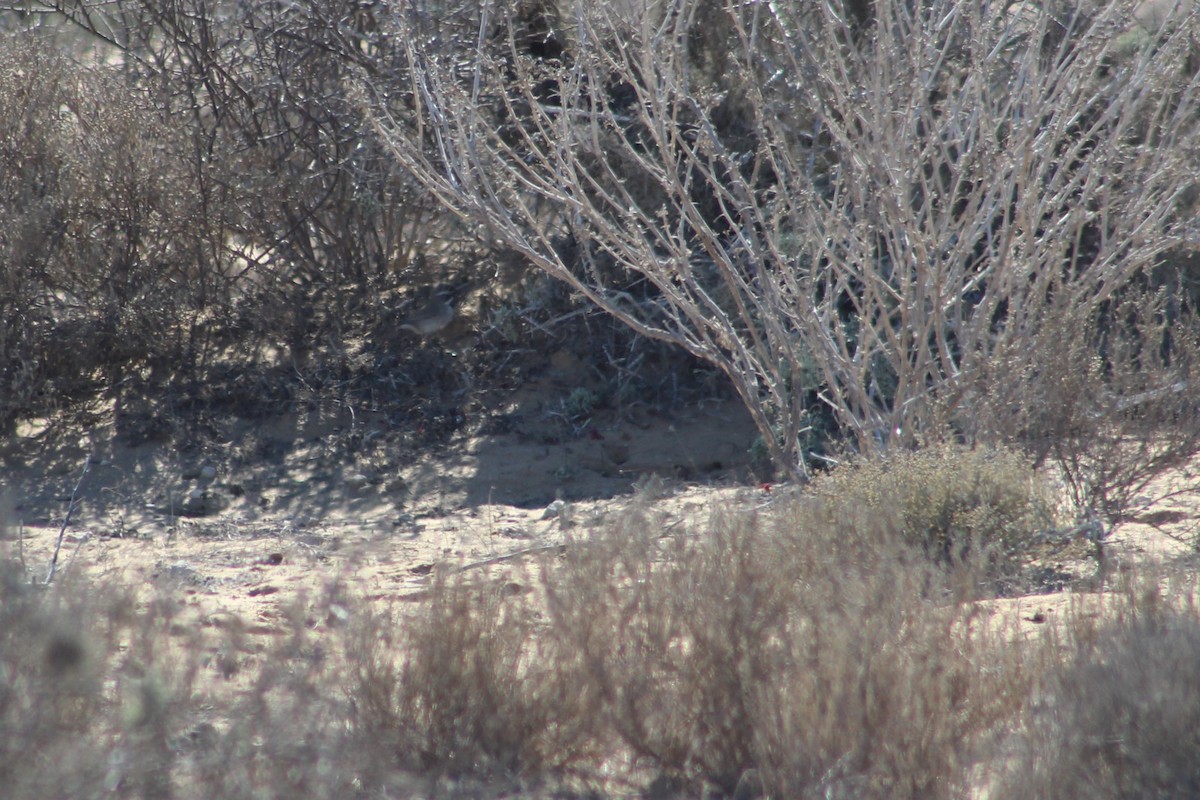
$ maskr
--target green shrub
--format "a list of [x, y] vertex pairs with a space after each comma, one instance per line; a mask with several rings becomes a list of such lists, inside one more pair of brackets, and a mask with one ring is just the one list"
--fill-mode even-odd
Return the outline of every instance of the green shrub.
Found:
[[832, 513], [865, 507], [883, 515], [903, 540], [922, 549], [929, 556], [940, 563], [960, 563], [981, 558], [992, 575], [1011, 573], [1039, 535], [1055, 526], [1056, 504], [1048, 487], [1018, 453], [1000, 448], [969, 448], [947, 444], [916, 451], [897, 451], [882, 459], [857, 462], [820, 477], [813, 484], [813, 494], [826, 502]]

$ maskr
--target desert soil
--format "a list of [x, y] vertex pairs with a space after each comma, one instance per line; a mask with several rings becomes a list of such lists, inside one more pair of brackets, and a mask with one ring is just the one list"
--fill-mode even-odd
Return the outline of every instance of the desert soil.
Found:
[[[629, 505], [634, 494], [654, 503], [664, 525], [703, 517], [719, 507], [767, 508], [791, 489], [754, 483], [746, 463], [754, 426], [736, 402], [725, 400], [664, 413], [610, 415], [567, 440], [548, 433], [549, 422], [532, 415], [504, 435], [461, 435], [432, 450], [393, 461], [342, 464], [330, 455], [324, 441], [357, 424], [364, 436], [388, 436], [368, 415], [340, 412], [235, 424], [231, 439], [258, 437], [255, 452], [272, 456], [253, 461], [201, 454], [184, 455], [150, 444], [128, 446], [102, 425], [76, 442], [47, 446], [48, 432], [29, 425], [4, 451], [4, 499], [14, 520], [0, 548], [23, 559], [33, 577], [44, 577], [62, 531], [59, 574], [178, 589], [197, 625], [238, 616], [252, 635], [271, 637], [286, 630], [286, 610], [299, 599], [315, 598], [334, 582], [358, 599], [387, 603], [421, 598], [434, 568], [503, 568], [594, 528]], [[1110, 569], [1148, 561], [1192, 559], [1199, 492], [1181, 493], [1150, 506], [1140, 518], [1115, 530], [1107, 547]], [[1062, 591], [994, 601], [994, 609], [1031, 629], [1051, 618], [1068, 600]], [[1050, 569], [1065, 576], [1075, 592], [1103, 589], [1090, 576], [1096, 569], [1083, 547], [1050, 554]], [[1172, 486], [1166, 481], [1146, 496], [1148, 501]], [[63, 524], [73, 493], [77, 504], [64, 530]], [[314, 615], [314, 627], [330, 622]]]
[[[733, 400], [713, 401], [667, 412], [639, 410], [598, 414], [587, 424], [566, 432], [556, 416], [525, 411], [518, 398], [505, 433], [486, 435], [462, 433], [433, 448], [406, 451], [402, 436], [368, 412], [336, 408], [254, 422], [230, 421], [223, 445], [183, 454], [160, 443], [126, 444], [114, 425], [102, 423], [77, 440], [64, 442], [48, 428], [26, 424], [2, 450], [3, 500], [12, 523], [0, 542], [0, 551], [22, 558], [33, 578], [44, 578], [62, 531], [57, 580], [74, 575], [150, 588], [178, 588], [197, 625], [238, 616], [254, 635], [272, 636], [286, 629], [285, 610], [299, 598], [315, 598], [334, 581], [358, 598], [388, 603], [421, 597], [435, 567], [467, 568], [507, 564], [585, 531], [623, 508], [634, 493], [657, 499], [664, 513], [679, 518], [704, 514], [714, 504], [763, 504], [773, 499], [750, 478], [747, 454], [755, 432], [746, 412]], [[352, 434], [377, 444], [366, 456], [347, 457], [329, 445]], [[63, 527], [73, 494], [76, 507]], [[386, 440], [399, 438], [392, 454]]]

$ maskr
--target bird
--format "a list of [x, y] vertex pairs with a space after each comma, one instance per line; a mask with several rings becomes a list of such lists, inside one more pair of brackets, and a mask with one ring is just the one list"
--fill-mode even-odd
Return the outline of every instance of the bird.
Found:
[[422, 337], [426, 337], [443, 329], [453, 320], [455, 311], [450, 304], [448, 295], [444, 291], [436, 294], [428, 304], [415, 310], [401, 321], [399, 328], [403, 330], [408, 330]]

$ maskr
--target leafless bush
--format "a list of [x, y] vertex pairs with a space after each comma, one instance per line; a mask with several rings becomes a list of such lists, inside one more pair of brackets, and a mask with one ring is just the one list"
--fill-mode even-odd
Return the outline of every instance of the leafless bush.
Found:
[[10, 430], [18, 414], [49, 410], [69, 400], [90, 399], [100, 386], [117, 390], [130, 371], [146, 367], [169, 372], [194, 352], [198, 313], [204, 303], [203, 280], [212, 263], [201, 256], [204, 225], [183, 158], [180, 138], [139, 92], [129, 89], [107, 69], [79, 69], [31, 37], [6, 36], [0, 72], [0, 111], [9, 122], [0, 133], [0, 214], [5, 233], [0, 236], [0, 394], [0, 429]]
[[[1193, 310], [1181, 311], [1178, 299], [1161, 290], [1154, 292], [1136, 290], [1113, 300], [1114, 312], [1097, 325], [1096, 351], [1088, 352], [1084, 342], [1071, 341], [1068, 334], [1069, 317], [1048, 326], [1045, 335], [1029, 343], [1043, 369], [1055, 369], [1057, 376], [1048, 381], [1032, 374], [1029, 367], [1003, 374], [1008, 385], [1041, 394], [1021, 412], [1000, 407], [1005, 392], [980, 401], [997, 428], [1016, 423], [1017, 430], [1007, 430], [1012, 439], [1023, 443], [1036, 461], [1052, 464], [1061, 472], [1071, 500], [1084, 517], [1118, 521], [1169, 495], [1188, 491], [1196, 487], [1195, 474], [1189, 465], [1200, 446], [1200, 396], [1193, 388], [1200, 355], [1200, 330]], [[1173, 470], [1169, 484], [1155, 486], [1155, 480]]]
[[[444, 278], [454, 251], [450, 229], [365, 131], [359, 110], [346, 99], [342, 79], [354, 64], [394, 83], [402, 81], [389, 41], [362, 4], [221, 3], [198, 0], [177, 4], [123, 0], [93, 3], [31, 3], [20, 17], [0, 10], [7, 29], [4, 56], [4, 145], [0, 296], [3, 397], [0, 426], [10, 431], [17, 417], [85, 403], [108, 391], [116, 406], [176, 432], [215, 408], [256, 413], [261, 402], [245, 389], [282, 361], [319, 392], [348, 391], [348, 374], [365, 383], [383, 370], [356, 362], [344, 343], [348, 332], [382, 330], [395, 312], [383, 290]], [[275, 374], [273, 397], [286, 396], [288, 379]], [[317, 347], [336, 356], [306, 363]], [[128, 426], [135, 438], [156, 434]]]
[[392, 44], [380, 31], [373, 10], [354, 3], [287, 5], [260, 3], [226, 4], [204, 0], [175, 4], [124, 0], [116, 3], [34, 3], [30, 12], [68, 21], [109, 45], [110, 59], [122, 64], [131, 79], [153, 91], [157, 102], [191, 136], [208, 221], [221, 227], [257, 281], [279, 281], [277, 291], [296, 281], [334, 288], [409, 267], [430, 224], [428, 207], [388, 165], [363, 133], [359, 113], [346, 102], [341, 79], [353, 64], [394, 82]]
[[[357, 89], [396, 160], [446, 207], [645, 335], [675, 343], [724, 370], [747, 405], [777, 463], [797, 471], [801, 432], [823, 408], [862, 452], [946, 435], [988, 439], [1005, 420], [1055, 417], [1066, 400], [1086, 416], [1131, 403], [1131, 385], [1153, 393], [1189, 379], [1187, 336], [1160, 359], [1111, 357], [1130, 341], [1148, 343], [1151, 331], [1120, 329], [1120, 304], [1135, 301], [1187, 328], [1194, 327], [1192, 308], [1170, 309], [1171, 297], [1138, 294], [1151, 272], [1191, 237], [1184, 221], [1194, 179], [1197, 78], [1188, 69], [1198, 16], [1181, 10], [1130, 52], [1133, 3], [1115, 0], [1088, 12], [1073, 6], [881, 2], [867, 18], [840, 16], [837, 4], [733, 4], [684, 0], [634, 9], [618, 3], [556, 8], [560, 48], [531, 50], [520, 19], [504, 9], [480, 12], [471, 39], [435, 35], [417, 13], [398, 7], [392, 19], [414, 81], [397, 97], [365, 74]], [[1045, 361], [1053, 347], [1102, 361], [1101, 379], [1079, 398], [1063, 396], [1060, 378], [1083, 364]], [[994, 391], [1017, 404], [994, 417], [979, 412]]]

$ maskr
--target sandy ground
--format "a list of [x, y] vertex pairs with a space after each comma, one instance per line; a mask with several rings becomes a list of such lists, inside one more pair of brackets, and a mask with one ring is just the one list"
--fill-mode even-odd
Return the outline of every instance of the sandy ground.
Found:
[[[48, 443], [48, 432], [29, 425], [3, 450], [4, 500], [12, 520], [0, 550], [23, 558], [32, 577], [45, 578], [62, 530], [58, 574], [125, 581], [140, 587], [170, 586], [179, 590], [199, 625], [237, 615], [252, 634], [271, 635], [285, 629], [284, 609], [298, 598], [314, 598], [335, 582], [357, 598], [386, 602], [420, 597], [436, 565], [458, 568], [507, 563], [579, 535], [625, 507], [635, 493], [654, 499], [668, 518], [696, 517], [719, 503], [762, 504], [772, 497], [749, 479], [748, 451], [755, 429], [737, 403], [727, 400], [680, 409], [675, 413], [635, 411], [598, 417], [573, 436], [562, 436], [562, 423], [540, 414], [516, 414], [508, 432], [484, 436], [463, 434], [431, 450], [388, 456], [386, 445], [361, 458], [344, 459], [329, 450], [328, 439], [344, 440], [349, 425], [365, 438], [390, 436], [383, 421], [345, 410], [232, 425], [226, 448], [186, 455], [152, 444], [125, 446], [111, 428], [100, 427], [78, 441]], [[68, 525], [62, 527], [73, 495], [76, 503]], [[253, 459], [237, 443], [252, 441]]]
[[[746, 463], [754, 428], [736, 403], [728, 402], [661, 413], [609, 419], [566, 441], [545, 434], [536, 419], [498, 436], [461, 436], [434, 450], [393, 463], [340, 465], [324, 451], [322, 434], [347, 421], [331, 414], [316, 420], [279, 419], [255, 424], [253, 432], [277, 458], [248, 463], [206, 455], [186, 456], [150, 446], [124, 447], [109, 431], [99, 430], [72, 445], [39, 450], [40, 432], [31, 428], [5, 451], [5, 499], [19, 525], [11, 525], [0, 548], [23, 558], [33, 577], [45, 577], [62, 530], [58, 573], [179, 589], [197, 625], [237, 616], [251, 634], [270, 636], [286, 629], [285, 609], [299, 598], [316, 598], [331, 584], [359, 599], [388, 603], [420, 598], [435, 568], [503, 567], [582, 535], [629, 505], [633, 495], [654, 503], [664, 525], [700, 518], [722, 507], [766, 508], [790, 489], [753, 484]], [[1195, 558], [1185, 541], [1196, 541], [1198, 492], [1165, 499], [1114, 532], [1107, 546], [1109, 577], [1134, 564]], [[1031, 629], [1052, 620], [1072, 598], [1059, 591], [994, 601], [993, 611]], [[1050, 554], [1050, 569], [1074, 577], [1073, 594], [1104, 589], [1084, 546]], [[359, 415], [355, 421], [369, 436], [373, 422]], [[76, 508], [64, 530], [62, 523], [74, 493]], [[328, 622], [314, 609], [311, 624], [318, 627]]]

